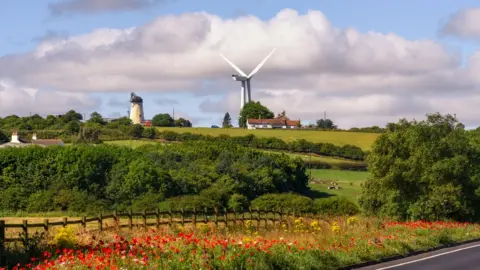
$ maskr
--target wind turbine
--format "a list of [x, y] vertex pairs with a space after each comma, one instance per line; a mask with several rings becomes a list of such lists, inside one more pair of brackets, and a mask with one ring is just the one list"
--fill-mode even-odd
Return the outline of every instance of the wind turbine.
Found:
[[248, 76], [239, 68], [229, 60], [222, 54], [220, 52], [220, 56], [236, 71], [241, 75], [232, 74], [232, 79], [236, 81], [241, 81], [241, 94], [240, 109], [242, 109], [244, 105], [251, 101], [251, 80], [253, 77], [261, 68], [272, 54], [275, 52], [276, 48], [274, 48], [255, 68]]

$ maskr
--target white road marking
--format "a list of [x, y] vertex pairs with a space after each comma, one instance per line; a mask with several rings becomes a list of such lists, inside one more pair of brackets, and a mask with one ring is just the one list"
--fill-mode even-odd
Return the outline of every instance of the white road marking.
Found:
[[377, 270], [383, 270], [397, 267], [413, 263], [441, 256], [456, 252], [473, 248], [478, 247], [480, 247], [480, 244], [476, 244], [478, 245], [475, 245], [458, 249], [442, 253], [419, 259], [402, 263], [394, 265], [376, 269]]

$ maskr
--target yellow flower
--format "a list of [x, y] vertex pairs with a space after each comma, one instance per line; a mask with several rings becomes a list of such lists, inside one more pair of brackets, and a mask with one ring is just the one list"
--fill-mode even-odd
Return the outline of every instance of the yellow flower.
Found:
[[58, 246], [67, 248], [76, 246], [77, 240], [74, 233], [72, 229], [68, 227], [66, 227], [59, 229], [59, 230], [55, 235], [53, 240], [56, 245]]
[[334, 222], [332, 225], [332, 231], [335, 233], [339, 233], [341, 229], [337, 222]]
[[350, 217], [349, 219], [348, 217], [347, 224], [349, 225], [353, 225], [357, 223], [357, 219], [354, 217]]

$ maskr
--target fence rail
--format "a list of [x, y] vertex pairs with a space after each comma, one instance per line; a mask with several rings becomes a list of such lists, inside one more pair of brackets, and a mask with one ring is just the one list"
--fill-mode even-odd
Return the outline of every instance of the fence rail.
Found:
[[[177, 210], [159, 211], [150, 211], [134, 212], [130, 211], [121, 213], [115, 211], [111, 214], [101, 214], [96, 217], [83, 217], [80, 219], [69, 220], [66, 216], [60, 221], [51, 222], [45, 218], [43, 223], [29, 223], [28, 220], [23, 220], [22, 224], [7, 224], [4, 220], [0, 220], [0, 267], [5, 263], [5, 243], [14, 242], [23, 242], [26, 249], [29, 238], [29, 228], [42, 228], [46, 238], [48, 238], [49, 229], [55, 227], [66, 227], [69, 225], [81, 225], [84, 231], [87, 231], [87, 224], [92, 223], [97, 223], [97, 229], [91, 230], [101, 232], [105, 230], [104, 226], [104, 222], [112, 219], [114, 228], [129, 228], [130, 230], [136, 227], [149, 227], [153, 226], [157, 227], [178, 224], [182, 225], [189, 224], [196, 228], [198, 223], [213, 223], [216, 227], [222, 222], [225, 226], [232, 225], [236, 226], [239, 222], [243, 224], [248, 220], [255, 222], [257, 229], [261, 227], [262, 220], [266, 229], [269, 222], [275, 226], [276, 223], [285, 221], [289, 217], [296, 217], [298, 213], [272, 209], [270, 210], [250, 209], [238, 212], [234, 210], [220, 209], [197, 209], [188, 210], [183, 209]], [[7, 229], [22, 229], [18, 237], [7, 237]], [[127, 218], [128, 224], [121, 224], [121, 218]], [[134, 223], [134, 218], [141, 218], [141, 224]], [[149, 217], [155, 217], [155, 222], [148, 221]]]

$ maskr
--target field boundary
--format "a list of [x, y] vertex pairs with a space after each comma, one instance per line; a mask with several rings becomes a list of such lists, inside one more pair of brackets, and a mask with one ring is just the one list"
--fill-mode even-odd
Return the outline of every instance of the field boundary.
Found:
[[[192, 224], [195, 229], [198, 224], [213, 224], [217, 227], [221, 222], [226, 226], [230, 224], [237, 226], [238, 222], [245, 226], [246, 221], [256, 222], [256, 227], [260, 228], [263, 220], [264, 228], [268, 228], [269, 222], [275, 226], [277, 222], [282, 223], [292, 216], [295, 218], [300, 215], [306, 213], [285, 212], [282, 210], [269, 209], [271, 210], [250, 209], [238, 212], [234, 210], [220, 209], [219, 208], [199, 210], [195, 209], [189, 210], [182, 209], [178, 210], [159, 211], [161, 210], [136, 212], [131, 211], [125, 212], [114, 212], [108, 215], [101, 214], [96, 217], [90, 217], [84, 216], [79, 219], [77, 218], [70, 220], [65, 216], [62, 221], [51, 222], [45, 218], [43, 223], [29, 223], [27, 219], [20, 223], [6, 223], [5, 220], [0, 220], [0, 266], [5, 263], [6, 243], [15, 242], [22, 242], [27, 249], [29, 238], [29, 228], [38, 228], [43, 229], [44, 237], [48, 239], [48, 233], [50, 228], [57, 227], [66, 227], [69, 225], [81, 225], [83, 230], [87, 232], [87, 224], [92, 223], [97, 223], [97, 229], [89, 230], [90, 232], [94, 231], [101, 232], [109, 228], [104, 228], [104, 221], [112, 220], [114, 225], [112, 228], [128, 228], [131, 230], [138, 227], [142, 227], [146, 228], [154, 226], [158, 228], [166, 225], [171, 227], [175, 224], [179, 224], [183, 227], [186, 224]], [[20, 237], [14, 238], [10, 238], [6, 237], [7, 229], [21, 229]], [[136, 217], [140, 217], [142, 221], [140, 224], [132, 222]], [[120, 222], [122, 218], [127, 219], [129, 223], [123, 224]], [[148, 217], [154, 217], [156, 222], [148, 222]], [[311, 218], [316, 218], [320, 219], [320, 216], [311, 214]], [[167, 215], [166, 219], [162, 218]]]

